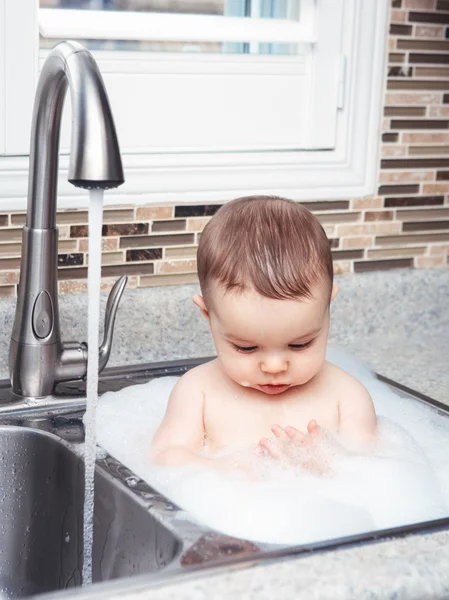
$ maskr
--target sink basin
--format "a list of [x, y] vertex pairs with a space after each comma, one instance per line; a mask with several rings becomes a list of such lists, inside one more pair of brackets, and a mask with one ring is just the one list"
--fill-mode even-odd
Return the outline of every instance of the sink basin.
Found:
[[[78, 587], [81, 583], [83, 538], [84, 468], [82, 453], [84, 438], [82, 419], [86, 383], [77, 381], [59, 384], [51, 411], [31, 405], [12, 409], [9, 414], [0, 413], [0, 591], [13, 598], [41, 594], [49, 598], [61, 598], [61, 589]], [[232, 567], [299, 554], [308, 554], [405, 534], [449, 528], [449, 518], [434, 520], [296, 546], [277, 546], [230, 537], [200, 524], [172, 502], [134, 474], [113, 457], [106, 454], [96, 461], [93, 548], [93, 583], [102, 582], [103, 594], [147, 588], [195, 572], [197, 576], [208, 568]], [[167, 375], [178, 376], [209, 359], [203, 358], [105, 369], [98, 384], [100, 393], [117, 390]], [[401, 395], [432, 406], [435, 411], [447, 415], [448, 407], [383, 377], [377, 376]], [[0, 381], [0, 408], [10, 397], [9, 381]], [[74, 590], [63, 595], [76, 597], [78, 593]]]
[[[13, 598], [81, 585], [83, 539], [84, 462], [66, 442], [53, 434], [25, 427], [1, 426], [0, 434], [0, 590]], [[143, 573], [151, 573], [159, 570], [173, 560], [180, 546], [177, 537], [150, 515], [146, 505], [103, 469], [97, 466], [95, 478], [95, 499], [93, 565], [93, 581], [101, 581]]]

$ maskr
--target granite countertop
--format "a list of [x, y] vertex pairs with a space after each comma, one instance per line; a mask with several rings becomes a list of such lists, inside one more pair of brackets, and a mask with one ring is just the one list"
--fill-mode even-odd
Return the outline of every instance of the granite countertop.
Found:
[[[168, 600], [226, 598], [290, 598], [325, 599], [404, 598], [423, 599], [449, 597], [449, 531], [415, 535], [250, 566], [227, 569], [147, 590], [141, 581], [123, 580], [115, 592], [110, 586], [102, 593], [102, 587], [80, 592], [78, 598], [94, 596], [105, 598]], [[429, 270], [398, 270], [337, 276], [341, 291], [332, 305], [330, 343], [349, 351], [381, 374], [444, 403], [449, 404], [449, 269]], [[198, 289], [195, 285], [125, 291], [117, 317], [115, 337], [109, 366], [212, 355], [214, 351], [205, 321], [189, 299]], [[86, 296], [61, 296], [60, 302], [61, 324], [64, 339], [86, 339]], [[15, 302], [4, 298], [0, 303], [0, 377], [7, 377], [7, 355]], [[105, 295], [102, 299], [102, 311], [106, 302]]]

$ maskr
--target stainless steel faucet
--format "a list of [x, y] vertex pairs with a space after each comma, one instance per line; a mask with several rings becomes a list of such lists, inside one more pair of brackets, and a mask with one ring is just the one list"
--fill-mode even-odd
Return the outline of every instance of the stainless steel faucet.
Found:
[[[70, 88], [72, 112], [72, 132], [68, 182], [78, 187], [89, 189], [107, 189], [122, 185], [124, 179], [119, 147], [110, 107], [101, 74], [91, 54], [77, 42], [62, 42], [53, 49], [43, 65], [36, 92], [32, 122], [27, 217], [23, 232], [22, 256], [18, 297], [9, 355], [10, 374], [13, 394], [25, 398], [39, 398], [51, 395], [57, 382], [84, 378], [87, 370], [87, 344], [75, 342], [62, 343], [59, 319], [57, 277], [58, 253], [58, 229], [56, 225], [58, 158], [61, 118], [66, 90]], [[116, 310], [126, 283], [126, 276], [116, 282], [110, 295], [106, 309], [105, 338], [100, 350], [100, 371], [104, 368], [109, 358]]]

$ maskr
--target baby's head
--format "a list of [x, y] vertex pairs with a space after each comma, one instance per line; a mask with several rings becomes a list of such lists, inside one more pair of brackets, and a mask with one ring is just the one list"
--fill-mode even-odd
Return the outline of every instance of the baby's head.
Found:
[[302, 205], [280, 197], [252, 196], [234, 200], [222, 206], [205, 228], [201, 236], [198, 251], [198, 271], [202, 296], [195, 296], [194, 300], [208, 319], [219, 359], [227, 375], [241, 385], [258, 389], [266, 393], [280, 393], [285, 390], [272, 384], [281, 383], [290, 386], [304, 384], [317, 374], [324, 362], [329, 324], [329, 304], [337, 292], [333, 282], [333, 266], [329, 240], [315, 216]]

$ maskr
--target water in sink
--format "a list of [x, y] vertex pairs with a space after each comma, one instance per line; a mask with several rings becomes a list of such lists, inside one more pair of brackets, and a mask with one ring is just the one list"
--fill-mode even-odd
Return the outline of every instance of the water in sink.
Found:
[[215, 529], [240, 538], [277, 544], [301, 544], [441, 518], [449, 515], [449, 461], [444, 459], [449, 442], [449, 419], [416, 400], [400, 396], [378, 380], [367, 367], [342, 352], [330, 349], [328, 359], [352, 374], [364, 383], [373, 398], [379, 418], [379, 424], [385, 443], [375, 457], [351, 456], [339, 463], [335, 476], [319, 478], [309, 474], [295, 475], [278, 468], [264, 473], [260, 481], [250, 482], [237, 475], [225, 476], [199, 469], [156, 467], [151, 465], [149, 459], [150, 441], [162, 419], [169, 394], [177, 379], [172, 377], [155, 380], [140, 386], [134, 386], [118, 392], [105, 394], [100, 400], [97, 427], [98, 443], [137, 474], [188, 512], [190, 516]]

